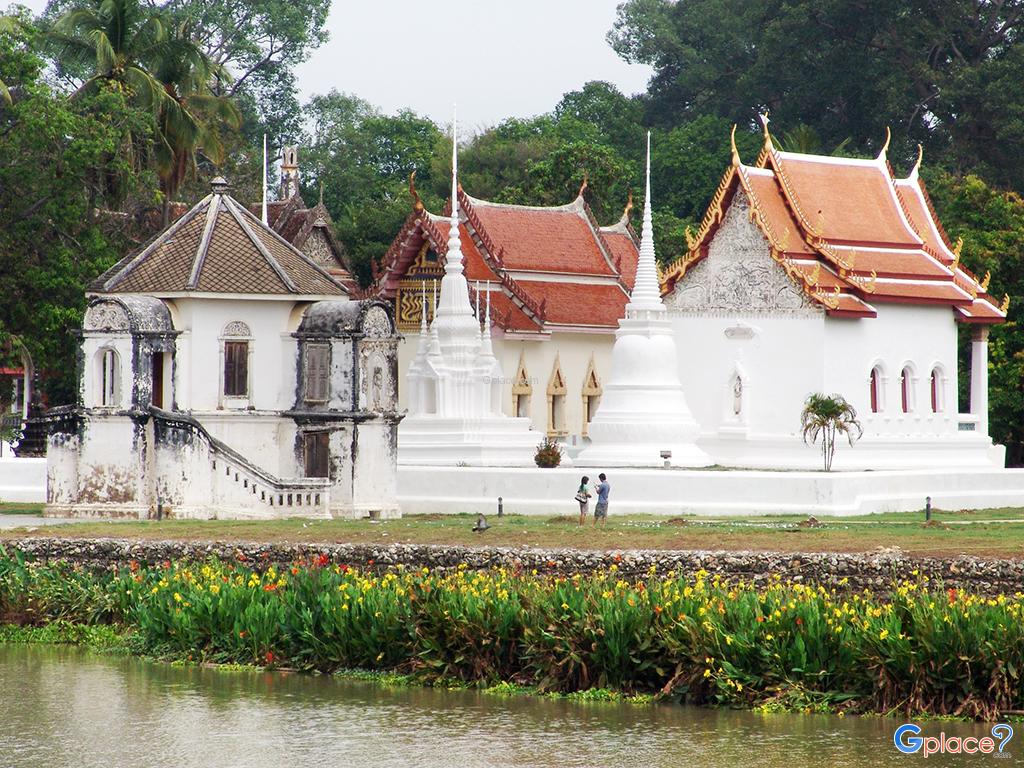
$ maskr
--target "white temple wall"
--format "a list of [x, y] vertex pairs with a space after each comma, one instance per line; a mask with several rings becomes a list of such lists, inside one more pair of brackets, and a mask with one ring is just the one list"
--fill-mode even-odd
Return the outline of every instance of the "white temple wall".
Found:
[[[284, 410], [293, 406], [297, 352], [296, 340], [290, 334], [294, 330], [293, 301], [218, 299], [176, 299], [175, 321], [183, 333], [179, 336], [175, 388], [178, 408], [198, 412], [226, 410]], [[251, 336], [231, 336], [234, 340], [249, 341], [248, 398], [228, 398], [223, 395], [223, 349], [225, 329], [233, 322], [245, 323]]]
[[[825, 392], [842, 394], [857, 410], [867, 436], [919, 437], [934, 436], [956, 436], [958, 429], [957, 375], [957, 330], [951, 309], [947, 306], [889, 304], [875, 303], [877, 318], [853, 319], [828, 318], [824, 346], [826, 362]], [[881, 372], [878, 391], [878, 414], [871, 411], [870, 385], [871, 371], [877, 366]], [[913, 372], [909, 380], [909, 412], [904, 413], [902, 407], [901, 374], [908, 365]], [[939, 370], [939, 413], [932, 412], [931, 393], [931, 371]]]
[[278, 477], [295, 477], [304, 475], [302, 469], [298, 464], [295, 454], [295, 421], [259, 412], [234, 413], [226, 411], [194, 414], [211, 435], [244, 456], [258, 467]]
[[[673, 318], [681, 380], [689, 407], [700, 427], [702, 436], [741, 440], [749, 436], [795, 436], [799, 434], [801, 408], [807, 395], [822, 388], [824, 379], [823, 352], [825, 325], [822, 316], [740, 316], [708, 312], [704, 314], [675, 314]], [[736, 392], [736, 377], [740, 379], [740, 392]]]
[[[581, 438], [583, 429], [583, 386], [592, 355], [598, 378], [604, 381], [610, 372], [611, 352], [614, 342], [614, 330], [599, 332], [554, 332], [548, 336], [536, 339], [511, 338], [500, 334], [493, 336], [493, 351], [502, 368], [501, 400], [502, 412], [508, 416], [515, 416], [512, 390], [519, 364], [521, 354], [525, 354], [525, 364], [532, 390], [529, 403], [529, 414], [533, 430], [538, 433], [538, 443], [547, 430], [548, 409], [547, 392], [556, 356], [559, 360], [566, 387], [564, 419], [566, 435], [563, 439], [570, 446], [582, 446]], [[406, 376], [419, 343], [419, 331], [406, 332], [398, 347], [399, 367], [399, 410], [409, 408]]]
[[[128, 333], [108, 332], [87, 332], [83, 337], [81, 346], [83, 369], [79, 384], [81, 403], [86, 407], [107, 407], [113, 409], [126, 409], [131, 407], [133, 377], [132, 338]], [[103, 355], [105, 350], [114, 350], [114, 366], [113, 389], [108, 392], [107, 403], [103, 403]]]

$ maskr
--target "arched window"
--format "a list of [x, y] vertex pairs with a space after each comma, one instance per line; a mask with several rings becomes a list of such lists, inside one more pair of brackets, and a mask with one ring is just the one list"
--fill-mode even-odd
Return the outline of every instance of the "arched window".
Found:
[[547, 390], [548, 414], [547, 435], [553, 437], [567, 435], [565, 423], [565, 405], [566, 387], [564, 378], [560, 368], [560, 361], [557, 353]]
[[934, 366], [930, 375], [930, 391], [931, 409], [933, 413], [942, 413], [945, 409], [945, 378], [943, 370], [940, 366]]
[[588, 435], [589, 424], [597, 413], [603, 391], [600, 379], [596, 373], [594, 360], [592, 355], [585, 375], [582, 392], [583, 420], [581, 435]]
[[96, 380], [98, 387], [97, 405], [104, 407], [115, 407], [119, 405], [120, 397], [120, 367], [118, 353], [112, 348], [107, 347], [100, 350], [97, 355], [98, 367]]
[[903, 368], [900, 376], [901, 396], [901, 408], [903, 413], [911, 413], [914, 409], [914, 377], [912, 368], [908, 365]]
[[878, 413], [883, 410], [882, 391], [882, 376], [880, 367], [876, 366], [871, 370], [869, 383], [870, 391], [870, 409], [872, 413]]
[[223, 382], [223, 394], [225, 398], [248, 398], [250, 394], [250, 351], [251, 331], [247, 324], [240, 321], [232, 321], [226, 325], [222, 334]]
[[525, 364], [525, 353], [521, 352], [516, 375], [512, 385], [513, 407], [513, 416], [519, 418], [530, 418], [530, 403], [532, 395], [532, 385]]

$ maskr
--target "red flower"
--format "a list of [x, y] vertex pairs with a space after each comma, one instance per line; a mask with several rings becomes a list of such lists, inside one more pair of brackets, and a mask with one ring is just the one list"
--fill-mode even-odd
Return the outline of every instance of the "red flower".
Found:
[[326, 567], [330, 562], [329, 558], [325, 553], [321, 553], [318, 557], [315, 564], [319, 567]]
[[956, 590], [951, 587], [948, 591], [948, 601], [950, 605], [954, 604], [956, 601]]
[[763, 623], [765, 619], [764, 618], [763, 616], [758, 616], [757, 615], [756, 620], [759, 623]]
[[797, 626], [802, 626], [802, 618], [798, 617], [797, 617], [795, 621]]
[[339, 566], [339, 568], [342, 573], [348, 573], [350, 569], [348, 565], [347, 564], [343, 564]]
[[275, 583], [268, 583], [263, 587], [264, 591], [268, 592], [275, 591], [277, 587]]
[[369, 559], [367, 563], [369, 565], [374, 565], [375, 561], [374, 559]]
[[130, 571], [134, 573], [139, 570], [139, 563], [135, 560], [131, 560], [129, 564]]
[[663, 609], [660, 605], [656, 605], [654, 608], [655, 613], [658, 614], [662, 613]]
[[615, 554], [613, 558], [614, 562], [619, 563], [617, 562], [621, 562], [623, 558], [622, 558], [621, 554]]
[[275, 658], [273, 652], [268, 650], [265, 654], [265, 661], [267, 665], [272, 664]]
[[291, 573], [294, 577], [294, 575], [298, 575], [299, 571], [299, 569], [298, 568], [293, 566], [291, 569]]

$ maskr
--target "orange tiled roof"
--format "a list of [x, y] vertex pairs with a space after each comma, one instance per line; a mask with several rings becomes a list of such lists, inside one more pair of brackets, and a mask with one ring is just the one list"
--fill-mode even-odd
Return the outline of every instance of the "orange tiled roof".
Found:
[[708, 246], [736, 192], [741, 189], [749, 200], [752, 218], [770, 243], [771, 254], [811, 298], [833, 315], [874, 317], [873, 303], [883, 302], [948, 304], [955, 309], [957, 319], [966, 322], [1004, 322], [1006, 311], [984, 292], [988, 284], [965, 271], [948, 240], [915, 169], [908, 179], [895, 179], [883, 153], [873, 161], [805, 155], [777, 151], [768, 139], [756, 166], [743, 165], [736, 154], [687, 253], [667, 268], [663, 292], [671, 291], [689, 266], [707, 256]]
[[[476, 281], [491, 283], [492, 322], [508, 332], [543, 332], [550, 325], [613, 330], [624, 313], [639, 254], [637, 243], [624, 219], [612, 227], [598, 228], [582, 196], [568, 205], [549, 208], [498, 204], [472, 198], [460, 191], [460, 237], [466, 276], [473, 290]], [[363, 294], [394, 299], [401, 279], [407, 274], [424, 244], [428, 242], [441, 258], [447, 253], [448, 219], [417, 208], [407, 219], [383, 259], [373, 284]]]

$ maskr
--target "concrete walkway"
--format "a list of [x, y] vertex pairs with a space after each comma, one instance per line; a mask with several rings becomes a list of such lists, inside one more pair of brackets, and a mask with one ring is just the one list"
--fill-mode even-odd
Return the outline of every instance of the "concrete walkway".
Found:
[[92, 518], [49, 518], [38, 516], [18, 514], [14, 515], [0, 514], [0, 529], [31, 528], [89, 522], [98, 522], [115, 523], [122, 522], [122, 520], [107, 520]]

